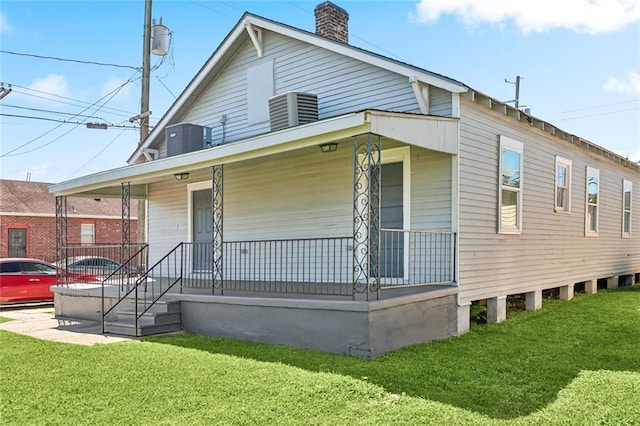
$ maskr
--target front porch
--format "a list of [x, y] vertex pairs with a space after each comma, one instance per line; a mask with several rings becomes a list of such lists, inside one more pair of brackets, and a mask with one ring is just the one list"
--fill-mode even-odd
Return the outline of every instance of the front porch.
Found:
[[[64, 243], [65, 195], [106, 196], [120, 194], [123, 206], [123, 248], [132, 246], [127, 240], [128, 200], [133, 196], [147, 198], [149, 246], [135, 256], [137, 263], [149, 265], [138, 275], [132, 274], [126, 253], [120, 256], [121, 270], [107, 277], [99, 288], [61, 288], [56, 290], [56, 314], [60, 316], [100, 316], [107, 330], [123, 310], [132, 305], [135, 335], [140, 335], [147, 315], [159, 301], [179, 301], [182, 327], [188, 332], [242, 338], [372, 357], [409, 344], [458, 334], [458, 317], [456, 275], [457, 250], [456, 223], [457, 160], [454, 155], [456, 144], [449, 140], [455, 133], [456, 120], [398, 114], [379, 120], [377, 129], [396, 137], [385, 136], [358, 128], [341, 130], [331, 138], [325, 132], [317, 137], [283, 140], [271, 147], [229, 158], [221, 155], [232, 148], [224, 145], [201, 151], [208, 160], [190, 153], [133, 166], [127, 182], [116, 176], [125, 172], [117, 169], [113, 178], [57, 194], [59, 258], [68, 257]], [[316, 123], [266, 135], [264, 139], [293, 132]], [[160, 168], [152, 163], [165, 163], [174, 167]]]

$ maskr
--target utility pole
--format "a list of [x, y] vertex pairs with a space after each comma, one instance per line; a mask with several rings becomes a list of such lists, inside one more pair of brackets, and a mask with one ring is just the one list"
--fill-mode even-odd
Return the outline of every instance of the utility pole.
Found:
[[509, 80], [505, 79], [505, 83], [514, 84], [515, 86], [515, 99], [510, 101], [505, 101], [508, 102], [514, 102], [514, 107], [519, 110], [519, 96], [521, 76], [516, 76], [516, 78], [515, 82], [507, 81]]
[[150, 61], [151, 29], [152, 0], [145, 0], [144, 28], [143, 43], [143, 47], [142, 82], [140, 120], [140, 135], [139, 146], [143, 143], [149, 132], [149, 101], [150, 79]]
[[[149, 133], [149, 118], [151, 114], [149, 110], [150, 86], [150, 60], [151, 53], [159, 56], [163, 56], [167, 54], [169, 32], [168, 28], [162, 25], [162, 18], [160, 18], [160, 25], [156, 25], [154, 20], [152, 29], [152, 0], [145, 0], [144, 25], [142, 61], [142, 80], [140, 113], [137, 117], [133, 117], [130, 121], [140, 120], [140, 130], [139, 147], [143, 144]], [[144, 201], [138, 203], [138, 214], [137, 239], [139, 243], [146, 243], [146, 206]], [[153, 29], [154, 47], [151, 46], [152, 34]]]
[[[152, 0], [145, 0], [144, 24], [142, 62], [142, 81], [141, 96], [140, 119], [140, 131], [139, 146], [142, 145], [149, 132], [149, 101], [150, 79], [150, 59], [151, 27]], [[146, 243], [146, 198], [142, 200], [138, 200], [137, 217], [137, 241], [142, 244]]]

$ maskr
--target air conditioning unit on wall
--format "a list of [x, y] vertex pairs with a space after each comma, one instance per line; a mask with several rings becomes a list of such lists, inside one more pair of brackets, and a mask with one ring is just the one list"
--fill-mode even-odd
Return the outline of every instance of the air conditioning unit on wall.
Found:
[[295, 126], [312, 122], [318, 120], [318, 104], [317, 95], [309, 93], [297, 92], [287, 92], [269, 98], [269, 107], [270, 125], [271, 131], [275, 131]]
[[165, 138], [167, 150], [166, 156], [169, 157], [195, 151], [202, 150], [205, 146], [204, 127], [199, 125], [188, 123], [180, 123], [165, 127]]

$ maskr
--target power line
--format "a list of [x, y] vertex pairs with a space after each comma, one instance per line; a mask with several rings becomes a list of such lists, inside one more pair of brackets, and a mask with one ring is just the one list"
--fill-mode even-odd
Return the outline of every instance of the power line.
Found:
[[116, 136], [105, 146], [91, 158], [85, 162], [82, 166], [77, 169], [66, 178], [69, 179], [83, 169], [94, 160], [101, 154], [119, 138], [123, 134], [126, 129], [124, 129]]
[[[0, 158], [3, 157], [21, 155], [38, 150], [55, 142], [75, 129], [80, 125], [75, 125], [72, 129], [51, 141], [33, 149], [15, 154], [12, 154], [16, 151], [20, 150], [57, 129], [65, 123], [61, 123], [37, 137], [21, 145], [0, 156]], [[107, 97], [110, 97], [105, 100], [104, 104], [96, 109], [96, 112], [100, 110], [110, 101], [115, 97], [124, 86], [134, 81], [133, 76], [131, 76], [127, 81], [112, 91], [78, 113], [78, 115], [83, 113], [91, 108]]]
[[[88, 123], [84, 122], [81, 122], [65, 120], [56, 119], [43, 117], [31, 116], [12, 114], [0, 113], [0, 116], [12, 117], [16, 118], [31, 119], [47, 121], [56, 122], [64, 124], [69, 124], [84, 125]], [[133, 126], [120, 125], [110, 124], [105, 124], [106, 127], [118, 128], [129, 129], [133, 129], [137, 130], [140, 128]], [[81, 116], [84, 117], [92, 117], [90, 116]]]
[[90, 61], [79, 60], [73, 59], [47, 56], [9, 51], [4, 50], [0, 50], [0, 53], [2, 53], [20, 56], [31, 57], [41, 59], [54, 60], [66, 62], [71, 62], [85, 64], [104, 66], [113, 67], [133, 69], [140, 72], [141, 68], [127, 65], [123, 65]]
[[209, 10], [224, 17], [228, 18], [235, 21], [238, 19], [231, 16], [218, 11], [218, 10], [213, 9], [199, 2], [195, 1], [192, 0], [191, 2], [199, 6]]
[[24, 107], [15, 105], [7, 104], [3, 104], [4, 107], [19, 109], [38, 112], [44, 112], [59, 115], [74, 115], [77, 117], [82, 117], [96, 119], [104, 121], [108, 121], [103, 118], [89, 115], [83, 115], [70, 113], [66, 112], [50, 110], [35, 108]]
[[[402, 61], [407, 62], [407, 60], [399, 56], [394, 53], [382, 48], [359, 36], [355, 34], [351, 31], [348, 31], [349, 36], [354, 38], [369, 45], [390, 56], [390, 57], [394, 57]], [[315, 13], [301, 6], [300, 6], [289, 0], [285, 1], [291, 5], [303, 11], [312, 16], [315, 16]]]
[[598, 105], [599, 106], [594, 106], [576, 109], [564, 111], [561, 112], [561, 114], [570, 113], [603, 108], [611, 106], [615, 106], [618, 105], [631, 103], [640, 102], [640, 99], [633, 99], [635, 100], [631, 100], [613, 103]]
[[177, 99], [177, 97], [162, 80], [161, 78], [156, 75], [156, 78], [161, 84], [174, 98], [175, 99]]
[[[1, 82], [4, 84], [8, 84], [15, 88], [42, 94], [47, 96], [40, 96], [18, 90], [19, 91], [14, 90], [15, 92], [26, 96], [30, 96], [48, 100], [50, 101], [64, 104], [73, 106], [96, 105], [88, 102], [71, 98], [56, 94], [35, 89], [11, 83]], [[104, 109], [106, 110], [119, 112], [124, 117], [129, 117], [136, 113], [134, 112], [124, 110], [105, 106]], [[62, 99], [75, 102], [75, 103], [66, 102], [56, 99], [57, 98]], [[115, 115], [119, 115], [114, 113], [113, 113]], [[105, 97], [109, 95], [107, 94]]]
[[595, 117], [604, 115], [617, 114], [617, 113], [633, 111], [640, 110], [640, 108], [636, 107], [638, 108], [633, 108], [620, 110], [604, 112], [599, 113], [595, 114], [591, 114], [574, 117], [566, 118], [562, 118], [561, 120], [565, 121], [578, 119], [591, 117]]

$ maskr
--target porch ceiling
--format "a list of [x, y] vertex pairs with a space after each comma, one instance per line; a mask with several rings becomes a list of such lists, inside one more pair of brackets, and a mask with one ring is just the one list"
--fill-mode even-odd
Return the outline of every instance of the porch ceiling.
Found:
[[219, 164], [227, 164], [294, 150], [325, 143], [344, 140], [359, 134], [372, 133], [404, 143], [450, 154], [457, 154], [458, 144], [457, 135], [458, 119], [406, 113], [400, 113], [366, 110], [265, 134], [198, 151], [105, 171], [52, 185], [49, 191], [59, 196], [120, 197], [121, 183], [131, 182], [131, 198], [146, 198], [146, 184], [174, 178], [174, 173], [189, 172]]

